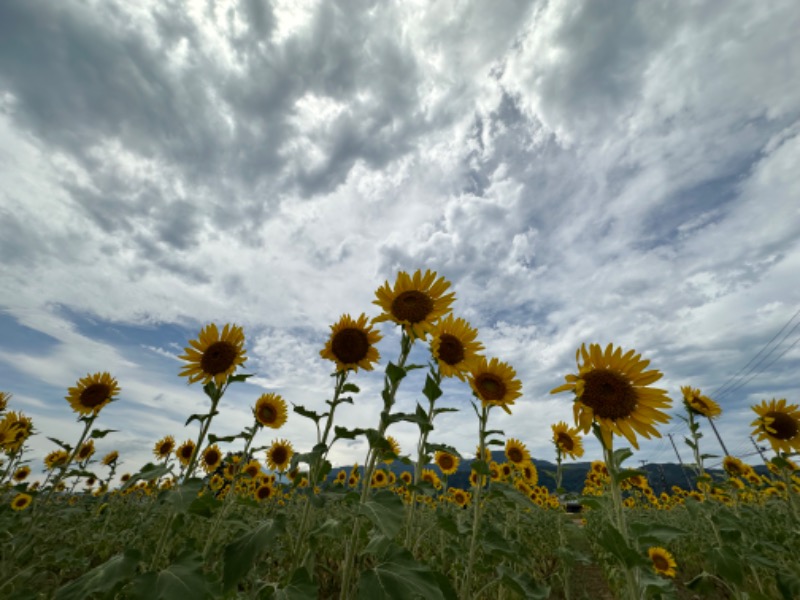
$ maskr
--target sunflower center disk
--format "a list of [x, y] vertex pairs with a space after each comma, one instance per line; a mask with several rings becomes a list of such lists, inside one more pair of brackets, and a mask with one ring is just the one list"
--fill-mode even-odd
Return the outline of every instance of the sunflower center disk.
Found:
[[516, 463], [521, 463], [523, 460], [523, 453], [517, 448], [510, 448], [508, 451], [508, 457], [511, 462]]
[[791, 440], [798, 434], [798, 422], [790, 416], [790, 415], [780, 412], [773, 411], [766, 413], [765, 417], [774, 419], [772, 423], [768, 426], [775, 430], [775, 432], [772, 437], [782, 440]]
[[433, 309], [434, 305], [432, 299], [425, 293], [415, 290], [403, 292], [396, 297], [391, 305], [391, 313], [400, 321], [406, 321], [410, 323], [417, 323], [425, 320]]
[[574, 447], [574, 443], [571, 436], [567, 434], [563, 433], [559, 433], [557, 441], [558, 445], [562, 447], [565, 451], [572, 451]]
[[277, 415], [277, 411], [273, 407], [268, 404], [266, 404], [259, 408], [259, 420], [263, 423], [272, 423], [276, 421]]
[[362, 330], [351, 328], [347, 328], [337, 333], [334, 337], [332, 343], [332, 351], [339, 361], [346, 364], [352, 364], [357, 363], [366, 358], [369, 348], [368, 336]]
[[463, 360], [465, 355], [464, 351], [464, 347], [458, 338], [449, 334], [442, 334], [440, 337], [440, 342], [438, 352], [438, 359], [452, 366], [458, 364]]
[[669, 564], [667, 560], [662, 555], [655, 554], [652, 559], [654, 565], [657, 570], [662, 571], [667, 571], [669, 568]]
[[583, 374], [584, 386], [584, 391], [580, 401], [591, 408], [598, 417], [615, 420], [629, 417], [637, 407], [637, 397], [636, 390], [627, 379], [612, 371], [600, 369]]
[[272, 453], [272, 461], [277, 465], [281, 465], [285, 462], [287, 457], [287, 453], [285, 449], [281, 447], [275, 449]]
[[215, 375], [227, 371], [233, 365], [238, 353], [234, 345], [225, 341], [219, 341], [210, 345], [203, 354], [201, 361], [201, 367], [204, 372], [211, 375]]
[[95, 383], [90, 385], [80, 393], [80, 403], [87, 408], [93, 408], [100, 405], [108, 399], [111, 393], [111, 389], [108, 385], [101, 383]]
[[439, 465], [442, 470], [449, 470], [453, 468], [454, 462], [452, 458], [448, 456], [444, 456], [439, 459]]
[[497, 401], [503, 399], [506, 393], [506, 387], [503, 381], [498, 377], [492, 374], [481, 374], [476, 379], [476, 386], [479, 391], [482, 398], [487, 401]]

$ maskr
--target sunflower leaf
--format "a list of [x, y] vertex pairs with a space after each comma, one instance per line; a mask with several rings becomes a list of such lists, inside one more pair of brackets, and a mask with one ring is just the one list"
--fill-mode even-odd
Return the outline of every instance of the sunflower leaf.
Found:
[[192, 414], [187, 420], [185, 423], [185, 426], [189, 425], [192, 421], [196, 420], [200, 422], [202, 424], [205, 420], [209, 418], [210, 414]]
[[301, 405], [293, 405], [293, 410], [297, 413], [318, 423], [323, 416], [316, 412], [308, 409]]
[[231, 591], [235, 586], [254, 566], [258, 558], [274, 540], [278, 536], [285, 532], [285, 515], [279, 515], [274, 519], [268, 520], [254, 530], [249, 531], [226, 546], [224, 550], [223, 587], [226, 592]]
[[404, 505], [402, 499], [392, 492], [386, 491], [380, 491], [373, 496], [372, 499], [363, 504], [359, 508], [359, 514], [367, 516], [380, 531], [389, 538], [393, 538], [399, 531], [402, 526], [404, 518]]
[[442, 395], [442, 390], [433, 378], [429, 375], [427, 375], [425, 384], [423, 389], [423, 393], [432, 403]]
[[433, 412], [433, 416], [440, 414], [448, 412], [459, 412], [459, 409], [453, 408], [435, 408]]
[[319, 594], [318, 587], [305, 567], [300, 567], [294, 571], [288, 583], [283, 587], [277, 589], [270, 598], [280, 600], [312, 600], [318, 598]]
[[153, 572], [145, 573], [137, 577], [131, 590], [133, 598], [150, 599], [172, 599], [181, 600], [187, 598], [206, 598], [216, 596], [214, 587], [210, 582], [207, 575], [203, 572], [203, 558], [195, 551], [187, 550], [177, 557], [176, 561], [163, 570], [157, 573]]
[[517, 573], [501, 564], [497, 569], [501, 584], [517, 593], [518, 595], [526, 600], [543, 600], [550, 597], [550, 589], [546, 586], [541, 585], [528, 575]]
[[430, 453], [440, 451], [448, 453], [459, 458], [463, 458], [454, 447], [444, 444], [437, 444], [425, 442], [425, 452]]
[[242, 436], [241, 434], [237, 435], [227, 436], [218, 436], [214, 434], [208, 434], [208, 444], [213, 444], [219, 442], [229, 443], [233, 441]]
[[350, 392], [353, 393], [358, 393], [360, 392], [360, 388], [356, 385], [352, 383], [347, 383], [342, 387], [341, 392], [344, 393]]
[[356, 437], [365, 433], [365, 429], [350, 429], [343, 427], [338, 426], [334, 426], [335, 437], [339, 439], [355, 439]]
[[643, 471], [635, 469], [624, 469], [616, 473], [614, 477], [617, 484], [633, 477], [646, 475]]
[[385, 599], [400, 600], [413, 600], [417, 598], [424, 598], [428, 600], [444, 600], [444, 596], [435, 573], [426, 565], [415, 560], [409, 551], [393, 544], [385, 554], [382, 560], [372, 568], [361, 572], [358, 584], [358, 600], [381, 600]]
[[73, 452], [72, 451], [72, 446], [69, 445], [62, 441], [52, 437], [47, 437], [47, 439], [53, 442], [69, 453]]
[[253, 374], [239, 374], [235, 375], [232, 375], [228, 377], [228, 382], [229, 384], [233, 382], [243, 382], [247, 379], [253, 376]]
[[118, 430], [109, 429], [107, 430], [93, 429], [91, 432], [90, 437], [94, 439], [99, 439], [105, 437], [109, 433], [117, 432]]
[[121, 587], [135, 575], [139, 562], [142, 558], [141, 553], [134, 549], [127, 549], [123, 554], [115, 555], [105, 562], [86, 573], [74, 581], [60, 588], [55, 595], [55, 600], [82, 600], [96, 594], [101, 594], [105, 597], [114, 597], [116, 589]]
[[386, 368], [386, 373], [387, 377], [392, 384], [397, 385], [406, 375], [406, 369], [398, 366], [391, 362], [389, 362]]
[[480, 475], [485, 475], [490, 476], [491, 474], [488, 463], [482, 460], [473, 460], [471, 464], [471, 470], [474, 471]]

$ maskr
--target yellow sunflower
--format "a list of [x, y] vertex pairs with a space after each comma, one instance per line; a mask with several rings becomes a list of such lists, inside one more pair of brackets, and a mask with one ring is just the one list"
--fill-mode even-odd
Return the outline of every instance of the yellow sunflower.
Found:
[[636, 437], [637, 433], [645, 438], [662, 437], [653, 424], [657, 422], [666, 423], [671, 418], [660, 409], [669, 408], [671, 401], [666, 395], [666, 390], [647, 387], [663, 376], [658, 370], [644, 371], [651, 361], [643, 360], [633, 349], [623, 354], [621, 348], [616, 349], [609, 343], [604, 352], [598, 344], [591, 344], [588, 351], [584, 343], [575, 355], [579, 374], [568, 374], [565, 378], [567, 383], [552, 390], [551, 394], [567, 391], [575, 392], [574, 413], [575, 421], [579, 431], [588, 432], [593, 422], [599, 424], [605, 446], [610, 449], [614, 434], [625, 436], [635, 448], [639, 448]]
[[106, 466], [110, 466], [118, 461], [119, 457], [119, 454], [117, 450], [111, 452], [104, 456], [102, 460], [102, 464]]
[[334, 483], [337, 485], [343, 485], [347, 479], [347, 474], [345, 470], [344, 469], [340, 469], [337, 473]]
[[402, 325], [410, 337], [425, 339], [435, 322], [450, 311], [450, 306], [455, 298], [455, 293], [445, 294], [451, 284], [442, 277], [437, 278], [437, 273], [429, 270], [424, 274], [418, 269], [412, 276], [403, 271], [399, 272], [393, 288], [388, 281], [376, 291], [376, 299], [373, 303], [378, 305], [384, 312], [373, 320], [373, 322], [393, 321]]
[[11, 504], [12, 509], [16, 511], [21, 511], [26, 509], [32, 502], [32, 496], [27, 494], [21, 493], [15, 496], [12, 501]]
[[18, 413], [14, 411], [9, 411], [0, 421], [0, 448], [9, 452], [14, 452], [18, 451], [33, 432], [33, 423], [31, 418], [27, 417], [22, 413]]
[[563, 421], [551, 426], [553, 433], [553, 440], [557, 447], [563, 455], [569, 456], [570, 458], [575, 459], [583, 456], [584, 452], [582, 441], [577, 428], [569, 428], [567, 424]]
[[156, 442], [152, 453], [159, 459], [167, 459], [175, 448], [175, 441], [173, 436], [169, 435]]
[[471, 370], [472, 364], [484, 349], [483, 345], [476, 341], [478, 333], [463, 318], [455, 318], [450, 314], [435, 325], [432, 330], [431, 353], [438, 363], [441, 375], [445, 377], [456, 377], [465, 382], [465, 374]]
[[538, 470], [532, 462], [529, 462], [521, 466], [521, 470], [524, 480], [530, 485], [536, 485], [538, 482]]
[[247, 477], [252, 478], [256, 478], [261, 471], [261, 467], [260, 463], [256, 460], [250, 460], [243, 468], [243, 472]]
[[179, 376], [186, 376], [190, 384], [200, 380], [204, 385], [212, 380], [218, 388], [222, 386], [230, 375], [234, 373], [237, 367], [243, 364], [247, 359], [244, 348], [244, 333], [241, 327], [234, 325], [226, 324], [220, 334], [216, 325], [212, 323], [202, 329], [197, 340], [190, 340], [190, 346], [185, 348], [185, 354], [178, 357], [188, 363], [181, 372]]
[[31, 469], [27, 466], [22, 466], [15, 470], [13, 475], [13, 479], [17, 482], [21, 482], [25, 480], [29, 476]]
[[12, 394], [7, 392], [0, 392], [0, 413], [5, 411], [12, 396]]
[[291, 462], [294, 452], [292, 445], [288, 440], [279, 439], [272, 442], [271, 446], [266, 453], [266, 459], [268, 467], [272, 470], [281, 473], [287, 469]]
[[222, 462], [223, 456], [221, 451], [217, 444], [213, 444], [205, 449], [202, 455], [202, 467], [208, 474], [214, 471], [219, 467]]
[[756, 428], [752, 433], [759, 441], [768, 440], [774, 451], [787, 453], [800, 452], [800, 410], [797, 404], [787, 404], [786, 399], [777, 400], [773, 398], [769, 403], [764, 399], [760, 405], [751, 406], [759, 417], [750, 424]]
[[193, 440], [189, 439], [184, 442], [176, 451], [176, 456], [181, 465], [188, 466], [191, 460], [196, 445]]
[[287, 406], [285, 401], [280, 395], [272, 393], [267, 393], [260, 396], [253, 411], [256, 420], [259, 425], [275, 429], [278, 429], [286, 423], [288, 415]]
[[268, 500], [274, 496], [275, 489], [269, 484], [262, 484], [255, 489], [253, 493], [254, 496], [257, 501], [262, 502]]
[[94, 441], [92, 440], [88, 440], [81, 446], [76, 456], [78, 462], [82, 462], [89, 459], [95, 452]]
[[659, 547], [650, 547], [648, 550], [648, 555], [652, 563], [653, 569], [657, 574], [675, 578], [677, 565], [672, 554], [663, 548]]
[[413, 482], [413, 477], [411, 473], [407, 471], [405, 471], [400, 474], [400, 478], [405, 485], [409, 485]]
[[90, 414], [96, 416], [103, 407], [114, 399], [119, 393], [120, 389], [116, 380], [107, 372], [90, 374], [78, 380], [76, 386], [68, 389], [68, 394], [66, 398], [75, 412], [83, 416]]
[[47, 470], [52, 470], [66, 465], [69, 455], [65, 450], [56, 450], [49, 453], [44, 460], [45, 466]]
[[483, 406], [500, 406], [506, 413], [511, 414], [509, 406], [514, 404], [516, 398], [522, 395], [522, 383], [517, 379], [515, 370], [506, 363], [500, 361], [494, 357], [490, 361], [480, 355], [473, 364], [469, 377], [469, 383], [474, 393], [481, 401]]
[[738, 458], [733, 456], [728, 455], [723, 458], [723, 469], [732, 477], [740, 477], [746, 475], [748, 468], [749, 467]]
[[356, 321], [348, 314], [342, 315], [337, 323], [331, 326], [331, 334], [324, 348], [320, 352], [321, 357], [335, 362], [337, 371], [353, 370], [357, 372], [359, 367], [369, 371], [373, 370], [373, 365], [381, 359], [375, 344], [382, 339], [380, 332], [373, 329], [366, 314], [362, 314]]
[[683, 395], [685, 405], [688, 410], [696, 414], [704, 416], [710, 419], [721, 415], [721, 408], [716, 402], [701, 393], [701, 391], [690, 386], [681, 386], [681, 391]]
[[471, 494], [464, 490], [457, 488], [449, 488], [448, 492], [450, 495], [453, 503], [462, 508], [468, 506], [471, 500]]
[[448, 476], [454, 474], [458, 469], [461, 460], [456, 456], [447, 452], [441, 451], [437, 451], [434, 457], [434, 461], [444, 475]]
[[525, 445], [520, 441], [513, 438], [509, 438], [506, 443], [505, 448], [505, 454], [509, 462], [515, 465], [515, 467], [520, 468], [531, 461], [530, 454]]
[[[381, 457], [383, 462], [388, 465], [394, 461], [394, 456], [391, 455], [399, 456], [401, 452], [401, 448], [398, 441], [394, 437], [390, 436], [386, 436], [385, 439], [390, 447], [390, 451], [383, 453]], [[391, 451], [391, 454], [387, 453]]]
[[441, 481], [435, 471], [428, 469], [423, 469], [421, 475], [421, 480], [429, 483], [437, 490], [441, 489], [442, 485]]

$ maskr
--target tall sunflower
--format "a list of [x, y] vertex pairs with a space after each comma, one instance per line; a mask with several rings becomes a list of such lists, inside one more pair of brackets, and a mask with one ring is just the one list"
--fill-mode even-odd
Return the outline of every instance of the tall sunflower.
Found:
[[223, 456], [221, 451], [217, 444], [213, 444], [205, 449], [202, 456], [202, 467], [207, 473], [211, 473], [217, 469], [222, 462]]
[[285, 424], [288, 416], [287, 406], [285, 401], [280, 395], [272, 393], [267, 393], [260, 396], [257, 401], [253, 412], [258, 424], [274, 429], [278, 429]]
[[168, 458], [175, 448], [175, 440], [173, 436], [169, 435], [156, 442], [153, 451], [154, 455], [161, 460]]
[[752, 433], [759, 441], [768, 440], [774, 451], [787, 453], [800, 452], [800, 410], [797, 404], [787, 404], [786, 399], [775, 400], [774, 398], [768, 402], [764, 399], [760, 405], [755, 405], [750, 408], [759, 416], [750, 424], [756, 428]]
[[380, 354], [375, 346], [382, 338], [380, 332], [372, 328], [368, 321], [368, 317], [363, 312], [356, 321], [348, 314], [342, 315], [337, 323], [331, 326], [331, 334], [324, 348], [320, 352], [321, 357], [335, 362], [337, 371], [353, 370], [357, 372], [359, 367], [370, 371], [375, 363], [380, 360]]
[[508, 460], [518, 468], [522, 468], [526, 464], [530, 463], [531, 457], [524, 443], [514, 438], [509, 438], [506, 443], [505, 450], [505, 454]]
[[445, 377], [456, 377], [465, 382], [465, 374], [469, 372], [473, 362], [484, 349], [483, 345], [476, 340], [478, 334], [477, 330], [471, 327], [468, 322], [461, 318], [454, 318], [452, 314], [448, 314], [445, 318], [440, 321], [432, 328], [431, 353], [438, 363], [441, 375]]
[[653, 423], [667, 423], [671, 417], [661, 410], [672, 405], [664, 390], [647, 387], [663, 376], [658, 370], [644, 371], [651, 361], [642, 359], [633, 349], [623, 354], [621, 349], [608, 344], [604, 352], [598, 344], [591, 344], [588, 350], [584, 343], [576, 353], [578, 373], [565, 375], [567, 383], [552, 390], [551, 394], [567, 391], [574, 391], [575, 401], [573, 406], [575, 421], [579, 431], [588, 432], [593, 421], [599, 425], [605, 446], [610, 449], [614, 434], [625, 436], [635, 448], [639, 449], [636, 433], [648, 439], [652, 436], [661, 437]]
[[650, 547], [648, 550], [648, 555], [652, 563], [653, 569], [657, 574], [675, 578], [677, 565], [672, 554], [663, 548], [659, 547]]
[[442, 277], [437, 277], [437, 272], [426, 270], [424, 275], [418, 270], [411, 276], [403, 271], [399, 272], [393, 288], [388, 281], [376, 291], [376, 299], [373, 303], [379, 306], [384, 312], [372, 320], [375, 322], [392, 321], [403, 326], [411, 337], [425, 339], [435, 322], [450, 311], [450, 306], [455, 298], [455, 293], [445, 294], [451, 283]]
[[294, 452], [292, 445], [289, 441], [282, 439], [274, 440], [266, 453], [267, 466], [272, 470], [281, 473], [287, 469], [291, 462]]
[[83, 378], [79, 379], [75, 387], [69, 388], [66, 398], [75, 412], [83, 416], [88, 415], [97, 415], [102, 408], [114, 399], [119, 393], [120, 389], [116, 380], [107, 371], [102, 373], [88, 374]]
[[45, 466], [47, 470], [53, 470], [66, 464], [70, 454], [64, 450], [56, 450], [49, 453], [44, 460]]
[[176, 451], [176, 456], [181, 465], [185, 467], [189, 465], [192, 456], [196, 445], [194, 441], [188, 438]]
[[200, 332], [197, 339], [189, 342], [190, 346], [185, 348], [185, 354], [178, 357], [190, 364], [183, 367], [180, 376], [186, 376], [190, 384], [200, 380], [205, 385], [212, 380], [218, 388], [224, 384], [228, 376], [233, 374], [238, 366], [242, 365], [247, 359], [244, 348], [244, 336], [243, 329], [237, 325], [226, 324], [220, 334], [216, 325], [212, 323], [203, 328]]
[[515, 399], [522, 395], [521, 382], [517, 379], [515, 370], [509, 365], [493, 357], [490, 361], [480, 355], [473, 364], [468, 380], [473, 391], [481, 401], [484, 407], [492, 405], [500, 406], [506, 413], [511, 414], [509, 406], [514, 404]]
[[704, 416], [710, 419], [719, 416], [722, 412], [720, 406], [713, 400], [701, 393], [701, 391], [690, 386], [681, 386], [681, 391], [683, 395], [685, 405], [687, 409], [696, 414]]
[[582, 457], [584, 452], [582, 441], [577, 428], [569, 428], [567, 424], [563, 421], [551, 426], [553, 433], [553, 440], [556, 445], [562, 454], [574, 459]]
[[434, 457], [434, 461], [444, 475], [448, 476], [457, 472], [461, 460], [456, 456], [447, 452], [441, 451], [437, 451]]

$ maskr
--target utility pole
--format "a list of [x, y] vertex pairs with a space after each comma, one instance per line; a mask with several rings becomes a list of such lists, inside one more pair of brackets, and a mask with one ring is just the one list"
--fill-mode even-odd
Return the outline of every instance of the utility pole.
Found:
[[753, 444], [756, 450], [761, 457], [763, 462], [767, 465], [768, 461], [763, 453], [762, 449], [760, 448], [752, 436], [749, 436], [751, 441]]
[[681, 467], [681, 471], [682, 471], [687, 482], [689, 490], [693, 488], [693, 487], [689, 479], [687, 474], [683, 463], [679, 453], [673, 439], [673, 434], [667, 434], [669, 438], [677, 457]]
[[721, 446], [726, 456], [730, 455], [712, 419], [708, 416], [708, 420]]

